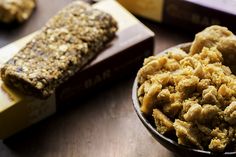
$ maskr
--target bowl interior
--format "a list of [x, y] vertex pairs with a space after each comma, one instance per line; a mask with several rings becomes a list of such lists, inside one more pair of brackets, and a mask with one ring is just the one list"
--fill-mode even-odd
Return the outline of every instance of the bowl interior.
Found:
[[[201, 154], [205, 156], [215, 156], [215, 154], [209, 151], [205, 151], [196, 149], [190, 148], [180, 145], [175, 141], [161, 134], [156, 130], [148, 119], [143, 116], [140, 109], [140, 105], [137, 94], [138, 84], [138, 80], [136, 76], [133, 86], [132, 93], [132, 99], [134, 108], [139, 118], [143, 124], [148, 130], [155, 138], [156, 139], [168, 149], [172, 151], [174, 151], [178, 153], [179, 151], [173, 150], [173, 148], [176, 149], [180, 149], [180, 151], [184, 151], [186, 152], [198, 154]], [[191, 45], [191, 43], [184, 43], [186, 44], [181, 44], [174, 47], [172, 47], [158, 54], [159, 55], [166, 53], [171, 49], [174, 48], [180, 48], [187, 52], [188, 52]], [[220, 156], [236, 156], [236, 152], [223, 152], [225, 153], [221, 153]], [[170, 147], [172, 148], [167, 148]]]

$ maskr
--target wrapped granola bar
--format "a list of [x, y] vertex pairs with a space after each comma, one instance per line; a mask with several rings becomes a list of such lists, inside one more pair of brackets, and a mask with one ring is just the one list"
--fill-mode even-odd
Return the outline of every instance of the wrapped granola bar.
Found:
[[79, 70], [103, 49], [106, 45], [115, 35], [117, 28], [117, 22], [108, 14], [93, 8], [86, 3], [76, 1], [73, 2], [63, 9], [52, 18], [49, 21], [39, 34], [11, 59], [7, 62], [1, 70], [1, 76], [4, 82], [10, 86], [12, 86], [25, 93], [31, 95], [41, 98], [45, 98], [49, 96], [54, 92], [55, 88], [65, 81]]

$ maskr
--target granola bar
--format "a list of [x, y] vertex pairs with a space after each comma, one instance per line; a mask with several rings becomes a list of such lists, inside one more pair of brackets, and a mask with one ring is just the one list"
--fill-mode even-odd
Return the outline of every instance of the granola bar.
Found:
[[4, 82], [10, 86], [12, 86], [25, 93], [31, 95], [41, 98], [45, 98], [49, 96], [54, 92], [55, 88], [65, 81], [79, 70], [103, 49], [106, 45], [115, 35], [117, 28], [117, 24], [111, 15], [108, 14], [93, 8], [88, 4], [80, 1], [75, 1], [67, 6], [50, 19], [46, 25], [39, 34], [11, 59], [7, 62], [1, 70], [1, 76]]
[[9, 23], [14, 21], [21, 22], [22, 22], [28, 19], [30, 16], [32, 12], [36, 5], [36, 1], [34, 0], [0, 0], [0, 21], [5, 23]]

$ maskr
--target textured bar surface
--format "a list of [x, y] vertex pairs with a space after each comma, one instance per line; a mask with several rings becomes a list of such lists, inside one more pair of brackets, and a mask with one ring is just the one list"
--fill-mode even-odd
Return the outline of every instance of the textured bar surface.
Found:
[[29, 95], [33, 95], [40, 98], [45, 98], [49, 96], [54, 92], [55, 88], [66, 80], [79, 70], [103, 49], [106, 45], [115, 35], [117, 28], [117, 22], [108, 14], [93, 8], [85, 2], [75, 1], [60, 11], [52, 18], [48, 22], [45, 27], [43, 27], [41, 32], [18, 53], [11, 59], [7, 62], [1, 70], [1, 76], [3, 80], [7, 85], [12, 86]]

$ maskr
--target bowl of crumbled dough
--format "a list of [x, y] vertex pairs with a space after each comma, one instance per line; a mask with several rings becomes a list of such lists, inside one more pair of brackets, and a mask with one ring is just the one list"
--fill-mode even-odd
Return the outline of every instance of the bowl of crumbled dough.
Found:
[[133, 86], [132, 97], [135, 110], [138, 116], [144, 125], [157, 141], [170, 150], [181, 156], [236, 156], [236, 72], [236, 38], [233, 33], [229, 31], [226, 27], [216, 26], [211, 26], [196, 35], [193, 42], [179, 45], [166, 50], [156, 55], [145, 59], [143, 65], [138, 72]]

